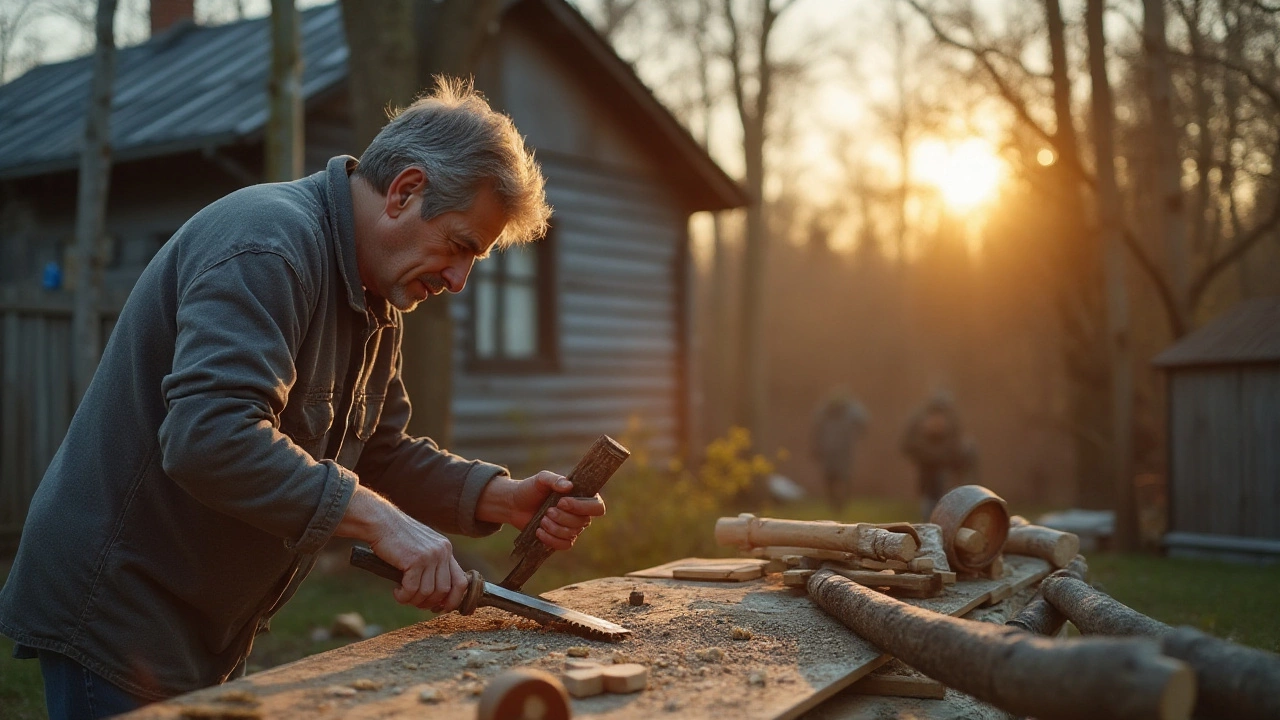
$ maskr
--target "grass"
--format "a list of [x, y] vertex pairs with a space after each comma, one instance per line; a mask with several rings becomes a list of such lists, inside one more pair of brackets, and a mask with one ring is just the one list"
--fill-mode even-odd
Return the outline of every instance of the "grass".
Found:
[[[1280, 566], [1258, 567], [1140, 555], [1093, 553], [1088, 556], [1092, 581], [1123, 603], [1171, 625], [1192, 625], [1214, 635], [1273, 652], [1280, 652], [1280, 614], [1274, 613], [1274, 598], [1280, 595]], [[324, 561], [301, 586], [297, 594], [274, 618], [270, 632], [258, 638], [249, 661], [253, 672], [338, 647], [344, 640], [311, 641], [313, 628], [328, 627], [337, 613], [357, 611], [370, 623], [389, 630], [430, 618], [432, 614], [395, 604], [387, 581], [345, 566], [345, 558], [337, 553]], [[0, 636], [0, 706], [6, 719], [29, 720], [46, 717], [37, 662], [11, 660], [12, 642]], [[915, 503], [891, 500], [861, 500], [836, 514], [816, 500], [769, 511], [770, 515], [800, 519], [834, 519], [846, 521], [886, 522], [915, 517]], [[590, 567], [574, 553], [556, 553], [525, 588], [534, 594], [588, 578], [622, 574], [635, 568], [620, 559], [606, 567]], [[458, 539], [456, 546], [464, 565], [478, 566], [489, 575], [499, 575], [511, 564], [508, 555], [516, 532], [508, 527], [499, 533], [483, 539]], [[710, 528], [705, 528], [704, 546], [708, 555], [729, 555], [728, 549], [714, 547]], [[7, 577], [6, 565], [0, 571]]]

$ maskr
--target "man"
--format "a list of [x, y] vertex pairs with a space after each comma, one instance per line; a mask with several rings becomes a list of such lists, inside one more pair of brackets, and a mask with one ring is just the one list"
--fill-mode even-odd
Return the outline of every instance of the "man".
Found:
[[840, 386], [829, 393], [818, 407], [814, 415], [812, 452], [814, 458], [822, 468], [828, 501], [836, 513], [842, 510], [851, 493], [855, 443], [865, 433], [868, 420], [865, 408], [854, 397], [848, 387]]
[[[473, 263], [495, 248], [540, 237], [548, 219], [543, 177], [513, 125], [463, 83], [441, 81], [434, 94], [414, 103], [386, 126], [360, 159], [333, 158], [325, 171], [296, 182], [246, 187], [208, 206], [183, 226], [149, 264], [126, 302], [95, 376], [32, 502], [13, 569], [0, 595], [0, 631], [17, 642], [16, 656], [40, 658], [51, 717], [102, 717], [242, 674], [253, 640], [309, 571], [315, 555], [332, 535], [368, 542], [379, 556], [405, 572], [395, 600], [440, 612], [457, 608], [467, 584], [442, 531], [485, 536], [507, 522], [522, 528], [551, 490], [569, 490], [566, 479], [548, 471], [517, 482], [498, 466], [461, 459], [404, 432], [411, 410], [402, 384], [401, 315], [436, 294], [462, 290]], [[596, 498], [561, 500], [536, 530], [540, 541], [563, 550], [605, 506]]]
[[903, 451], [917, 466], [918, 482], [923, 520], [929, 522], [934, 507], [951, 484], [960, 484], [958, 480], [972, 471], [976, 463], [976, 449], [971, 439], [965, 436], [951, 393], [940, 389], [921, 407], [914, 413], [908, 423], [902, 445]]

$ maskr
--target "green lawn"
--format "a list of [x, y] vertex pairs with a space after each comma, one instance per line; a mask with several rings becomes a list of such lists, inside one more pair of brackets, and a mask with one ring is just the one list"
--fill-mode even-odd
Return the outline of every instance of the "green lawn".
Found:
[[[1089, 556], [1091, 580], [1122, 602], [1171, 625], [1192, 625], [1215, 635], [1274, 652], [1280, 652], [1280, 614], [1275, 613], [1275, 598], [1280, 595], [1280, 566], [1264, 568], [1149, 556], [1096, 553]], [[274, 619], [271, 632], [258, 638], [250, 662], [251, 672], [339, 646], [343, 641], [312, 642], [309, 636], [314, 627], [327, 627], [338, 612], [359, 611], [368, 622], [388, 630], [429, 618], [430, 614], [395, 604], [387, 581], [344, 566], [340, 555], [306, 580], [295, 597]], [[5, 718], [24, 719], [44, 718], [41, 682], [37, 662], [11, 660], [12, 643], [0, 636], [0, 703]], [[621, 563], [615, 568], [590, 568], [575, 560], [573, 553], [556, 553], [525, 589], [536, 593], [586, 578], [623, 573], [634, 568]], [[506, 570], [514, 531], [508, 529], [487, 539], [458, 541], [459, 550], [496, 569]], [[909, 503], [878, 500], [848, 507], [834, 519], [882, 521], [911, 517]], [[770, 514], [798, 518], [832, 518], [819, 503], [788, 507]], [[708, 542], [707, 553], [728, 554]], [[7, 564], [0, 571], [7, 576]]]

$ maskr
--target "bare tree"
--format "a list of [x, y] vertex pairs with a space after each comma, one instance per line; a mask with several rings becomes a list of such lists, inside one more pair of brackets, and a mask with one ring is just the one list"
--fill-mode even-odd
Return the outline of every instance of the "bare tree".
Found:
[[265, 140], [265, 175], [268, 182], [290, 181], [302, 177], [304, 158], [304, 121], [302, 87], [302, 61], [300, 45], [300, 17], [294, 0], [272, 0], [271, 18], [272, 60], [268, 84], [269, 116]]
[[116, 59], [114, 32], [115, 0], [99, 0], [96, 21], [96, 47], [94, 55], [91, 88], [86, 118], [84, 146], [81, 153], [77, 202], [75, 247], [77, 256], [76, 285], [72, 332], [74, 397], [77, 403], [88, 389], [101, 353], [101, 325], [98, 310], [101, 293], [105, 219], [111, 167], [111, 152], [109, 122], [112, 101]]
[[[349, 81], [357, 147], [364, 148], [387, 121], [387, 110], [409, 104], [434, 74], [468, 76], [496, 23], [502, 6], [497, 0], [443, 0], [427, 3], [410, 0], [381, 0], [371, 3], [342, 0], [343, 17], [350, 55]], [[415, 371], [403, 379], [412, 398], [431, 411], [414, 413], [409, 430], [415, 434], [430, 436], [442, 445], [450, 443], [453, 354], [453, 326], [447, 295], [439, 295], [424, 303], [416, 312], [406, 315], [403, 346], [404, 366]]]
[[1099, 232], [1104, 244], [1107, 308], [1108, 350], [1111, 386], [1111, 477], [1115, 498], [1117, 548], [1129, 551], [1137, 548], [1137, 523], [1132, 475], [1133, 371], [1129, 321], [1129, 307], [1121, 224], [1121, 199], [1115, 171], [1114, 126], [1115, 113], [1110, 81], [1107, 74], [1106, 44], [1104, 24], [1104, 0], [1087, 0], [1086, 15], [1092, 97], [1093, 133]]

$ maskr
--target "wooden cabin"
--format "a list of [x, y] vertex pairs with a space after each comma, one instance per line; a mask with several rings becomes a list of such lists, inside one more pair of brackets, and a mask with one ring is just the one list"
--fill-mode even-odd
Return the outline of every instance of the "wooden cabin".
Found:
[[1280, 297], [1266, 297], [1245, 301], [1158, 355], [1153, 362], [1167, 373], [1169, 393], [1169, 530], [1163, 541], [1170, 554], [1261, 561], [1280, 561]]
[[[467, 288], [451, 305], [456, 327], [452, 447], [457, 453], [521, 467], [537, 464], [565, 471], [599, 433], [620, 434], [637, 417], [658, 453], [676, 451], [688, 433], [691, 277], [687, 224], [691, 213], [739, 207], [747, 198], [578, 13], [562, 0], [520, 0], [509, 3], [476, 68], [476, 84], [497, 108], [511, 115], [542, 164], [555, 213], [547, 240], [478, 264]], [[89, 57], [38, 67], [0, 89], [0, 490], [0, 534], [16, 535], [35, 487], [70, 420], [70, 288], [77, 173], [91, 70]], [[270, 44], [267, 18], [210, 27], [181, 22], [138, 46], [120, 50], [110, 126], [114, 158], [107, 219], [109, 242], [103, 317], [107, 328], [144, 265], [177, 228], [204, 205], [239, 187], [262, 181]], [[307, 173], [316, 172], [332, 155], [359, 153], [353, 144], [346, 86], [347, 54], [339, 6], [331, 4], [302, 12]]]

